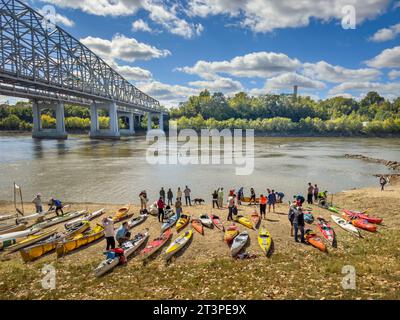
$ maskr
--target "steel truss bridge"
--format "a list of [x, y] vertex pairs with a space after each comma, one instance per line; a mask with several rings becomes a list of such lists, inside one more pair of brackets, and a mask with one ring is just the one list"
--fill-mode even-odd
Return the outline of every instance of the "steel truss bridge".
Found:
[[114, 104], [117, 111], [131, 112], [136, 114], [153, 113], [164, 114], [158, 101], [141, 91], [125, 79], [98, 56], [72, 36], [58, 26], [48, 28], [47, 21], [42, 15], [18, 0], [0, 0], [0, 95], [11, 96], [25, 98], [35, 101], [76, 104], [86, 106], [110, 104]]

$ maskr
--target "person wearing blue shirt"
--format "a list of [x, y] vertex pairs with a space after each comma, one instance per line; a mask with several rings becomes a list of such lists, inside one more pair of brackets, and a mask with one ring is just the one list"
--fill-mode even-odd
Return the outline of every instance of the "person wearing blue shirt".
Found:
[[128, 222], [124, 222], [118, 229], [115, 237], [119, 244], [119, 246], [122, 246], [123, 243], [130, 240], [131, 234], [129, 231], [128, 224]]
[[285, 195], [283, 192], [276, 192], [277, 199], [277, 203], [283, 203], [283, 199]]
[[268, 191], [268, 212], [269, 214], [271, 210], [271, 206], [273, 209], [273, 213], [275, 213], [275, 206], [276, 202], [277, 198], [276, 200], [276, 195], [274, 190], [270, 191]]
[[55, 210], [56, 215], [59, 216], [59, 212], [61, 212], [62, 215], [64, 215], [62, 202], [59, 200], [52, 198], [51, 199], [49, 205], [49, 211], [54, 210]]

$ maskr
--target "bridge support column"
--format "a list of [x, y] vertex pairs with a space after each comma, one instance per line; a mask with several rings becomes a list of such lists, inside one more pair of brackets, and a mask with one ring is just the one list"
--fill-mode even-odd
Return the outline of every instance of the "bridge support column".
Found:
[[152, 128], [152, 113], [148, 112], [147, 114], [148, 118], [148, 122], [147, 129], [149, 132]]
[[118, 118], [123, 117], [129, 118], [128, 119], [129, 125], [128, 129], [119, 129], [121, 136], [131, 136], [135, 135], [135, 127], [134, 129], [135, 124], [134, 120], [135, 118], [133, 113], [131, 112], [118, 112]]
[[163, 120], [164, 115], [165, 114], [161, 113], [159, 115], [159, 129], [162, 131], [164, 131], [164, 121], [163, 123], [164, 118]]
[[[60, 102], [54, 103], [44, 104], [40, 105], [38, 101], [33, 101], [33, 126], [32, 137], [40, 139], [67, 139], [68, 136], [65, 127], [64, 104]], [[56, 118], [56, 129], [43, 129], [41, 119], [41, 111], [43, 108], [55, 110]]]
[[[120, 135], [118, 123], [117, 107], [115, 103], [111, 102], [112, 103], [104, 103], [100, 104], [96, 103], [92, 103], [90, 110], [91, 122], [90, 138], [99, 139], [119, 139]], [[109, 129], [100, 129], [100, 124], [98, 118], [98, 109], [103, 109], [108, 110], [109, 116]]]

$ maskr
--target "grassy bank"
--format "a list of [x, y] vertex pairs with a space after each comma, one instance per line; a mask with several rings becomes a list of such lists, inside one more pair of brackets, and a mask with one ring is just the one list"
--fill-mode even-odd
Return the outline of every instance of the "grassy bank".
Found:
[[[118, 267], [112, 272], [97, 280], [93, 275], [93, 270], [103, 258], [104, 240], [59, 259], [53, 254], [49, 254], [36, 261], [24, 264], [18, 253], [1, 257], [0, 268], [0, 299], [7, 299], [400, 299], [400, 271], [398, 264], [400, 257], [400, 212], [396, 200], [400, 195], [400, 187], [395, 185], [382, 192], [374, 188], [346, 191], [335, 196], [337, 204], [343, 207], [363, 210], [369, 208], [370, 213], [384, 218], [384, 223], [376, 234], [362, 232], [364, 238], [359, 240], [333, 224], [338, 240], [338, 248], [330, 248], [327, 255], [310, 246], [295, 243], [289, 234], [290, 226], [287, 220], [287, 205], [278, 205], [277, 212], [268, 214], [266, 224], [274, 240], [274, 251], [270, 259], [259, 255], [256, 259], [238, 261], [229, 257], [229, 249], [222, 240], [222, 233], [214, 229], [206, 229], [204, 237], [196, 233], [192, 242], [179, 257], [166, 264], [161, 253], [145, 265], [134, 256], [126, 266]], [[52, 264], [57, 270], [56, 289], [49, 291], [41, 288], [41, 268], [47, 264]], [[349, 265], [356, 269], [356, 290], [346, 290], [342, 288], [342, 268]], [[159, 225], [155, 217], [151, 217], [133, 232], [137, 232], [149, 227], [152, 239], [159, 234]], [[99, 204], [73, 204], [74, 208], [98, 209], [104, 206], [110, 214], [119, 206]], [[246, 250], [250, 253], [260, 254], [256, 232], [250, 231], [250, 244]], [[203, 212], [210, 212], [211, 208], [206, 205], [189, 208], [184, 207], [184, 212], [197, 216]], [[329, 220], [331, 214], [327, 211], [313, 206], [314, 216], [322, 215]], [[12, 203], [0, 202], [0, 211], [6, 213], [6, 208], [12, 208]], [[241, 214], [251, 213], [253, 208], [240, 206]], [[225, 219], [227, 213], [225, 209], [216, 212]]]

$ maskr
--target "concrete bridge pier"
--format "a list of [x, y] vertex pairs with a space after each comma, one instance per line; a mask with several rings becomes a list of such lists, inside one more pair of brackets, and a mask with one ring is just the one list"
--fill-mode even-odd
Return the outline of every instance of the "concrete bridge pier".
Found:
[[147, 114], [148, 119], [146, 120], [148, 120], [147, 129], [148, 131], [152, 130], [152, 118], [153, 114], [149, 112]]
[[135, 117], [133, 113], [131, 112], [125, 112], [119, 111], [118, 114], [118, 119], [122, 117], [124, 117], [128, 119], [128, 123], [129, 125], [128, 129], [120, 129], [120, 135], [123, 136], [131, 136], [135, 135]]
[[159, 129], [162, 131], [164, 131], [164, 115], [165, 114], [161, 113], [159, 115]]
[[[120, 137], [119, 127], [118, 120], [117, 107], [115, 102], [111, 102], [107, 103], [92, 103], [90, 109], [91, 122], [90, 135], [89, 133], [90, 138], [99, 139], [119, 139]], [[98, 113], [99, 109], [103, 109], [108, 111], [109, 115], [109, 129], [100, 129], [100, 126]]]
[[[37, 101], [33, 101], [33, 126], [32, 137], [40, 139], [67, 139], [68, 137], [65, 127], [64, 104], [60, 102], [45, 103], [41, 104]], [[50, 109], [55, 110], [56, 118], [56, 129], [45, 129], [42, 127], [41, 112], [42, 109]]]

